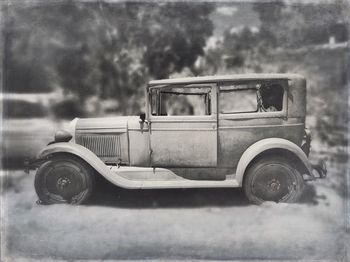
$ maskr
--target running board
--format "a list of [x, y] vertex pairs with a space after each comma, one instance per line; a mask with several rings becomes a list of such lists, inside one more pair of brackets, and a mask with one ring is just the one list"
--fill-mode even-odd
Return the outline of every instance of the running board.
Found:
[[149, 189], [191, 188], [226, 188], [239, 187], [239, 184], [235, 178], [231, 176], [227, 176], [226, 180], [194, 180], [186, 179], [182, 177], [177, 175], [170, 170], [163, 168], [150, 168], [136, 167], [122, 166], [118, 167], [114, 166], [108, 166], [115, 176], [122, 177], [124, 181], [125, 179], [136, 186], [132, 188]]

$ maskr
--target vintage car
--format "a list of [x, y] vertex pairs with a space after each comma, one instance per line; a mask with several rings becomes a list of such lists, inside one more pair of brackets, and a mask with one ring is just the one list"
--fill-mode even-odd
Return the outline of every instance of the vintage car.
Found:
[[149, 82], [146, 89], [146, 112], [136, 116], [123, 116], [119, 117], [75, 119], [71, 122], [69, 130], [62, 130], [57, 132], [53, 141], [39, 153], [36, 160], [30, 163], [31, 166], [39, 166], [35, 178], [35, 188], [40, 201], [44, 203], [60, 203], [81, 204], [91, 195], [96, 174], [101, 175], [115, 185], [129, 189], [202, 188], [228, 188], [243, 187], [247, 197], [253, 204], [259, 204], [265, 201], [284, 202], [296, 202], [303, 191], [304, 181], [326, 177], [326, 167], [323, 161], [315, 166], [308, 161], [311, 137], [305, 126], [306, 102], [306, 80], [302, 76], [293, 74], [246, 74], [157, 80]]

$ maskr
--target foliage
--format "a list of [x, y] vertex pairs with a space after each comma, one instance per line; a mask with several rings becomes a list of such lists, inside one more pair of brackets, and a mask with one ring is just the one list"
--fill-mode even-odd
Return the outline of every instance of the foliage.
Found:
[[64, 119], [71, 120], [72, 116], [78, 117], [82, 117], [86, 116], [84, 111], [79, 107], [79, 100], [75, 98], [69, 98], [62, 101], [53, 104], [52, 107], [52, 111], [55, 112], [55, 116], [60, 119]]
[[316, 47], [329, 42], [329, 37], [337, 31], [337, 41], [346, 41], [348, 36], [346, 31], [349, 7], [345, 0], [337, 0], [321, 4], [287, 4], [283, 1], [255, 2], [252, 7], [261, 21], [257, 29], [242, 25], [226, 30], [221, 41], [211, 48], [205, 49], [206, 41], [213, 33], [213, 24], [210, 16], [216, 6], [210, 3], [165, 2], [161, 3], [149, 2], [128, 2], [110, 3], [102, 1], [94, 2], [59, 1], [37, 4], [23, 3], [10, 5], [6, 12], [4, 29], [6, 61], [6, 92], [44, 92], [58, 89], [63, 91], [63, 101], [57, 101], [53, 107], [59, 117], [73, 117], [77, 115], [98, 115], [106, 112], [128, 114], [136, 114], [142, 109], [144, 98], [144, 86], [149, 79], [180, 75], [203, 75], [257, 72], [292, 72], [304, 74], [308, 80], [308, 114], [320, 115], [314, 128], [318, 130], [319, 138], [333, 145], [345, 145], [347, 141], [348, 90], [346, 79], [348, 60], [347, 49], [336, 50], [324, 48], [317, 51]]
[[78, 106], [83, 107], [89, 97], [96, 96], [102, 99], [113, 98], [117, 100], [119, 106], [118, 111], [125, 113], [136, 112], [140, 107], [139, 98], [143, 93], [143, 87], [149, 78], [166, 78], [172, 73], [181, 71], [185, 67], [192, 68], [198, 56], [203, 55], [203, 48], [206, 43], [206, 38], [212, 34], [213, 25], [208, 16], [214, 8], [210, 3], [133, 3], [79, 2], [66, 1], [56, 4], [30, 5], [15, 5], [8, 10], [8, 15], [5, 27], [7, 39], [7, 91], [16, 92], [38, 92], [62, 88], [67, 96], [74, 95], [80, 100]]
[[332, 3], [318, 4], [288, 5], [281, 2], [259, 3], [255, 3], [254, 10], [258, 13], [261, 23], [261, 36], [264, 42], [274, 47], [285, 47], [292, 48], [301, 47], [306, 45], [326, 43], [328, 42], [331, 32], [339, 23], [344, 22], [346, 15], [346, 2], [342, 0], [337, 0]]
[[212, 74], [263, 72], [267, 73], [278, 72], [298, 73], [304, 75], [308, 82], [308, 116], [307, 120], [312, 119], [307, 125], [311, 126], [317, 138], [331, 146], [345, 146], [348, 142], [347, 121], [349, 112], [347, 77], [349, 58], [347, 54], [349, 48], [343, 47], [322, 46], [329, 42], [329, 38], [335, 34], [339, 42], [349, 39], [346, 31], [349, 7], [344, 1], [337, 1], [326, 4], [301, 4], [295, 5], [272, 1], [273, 2], [254, 3], [254, 9], [260, 20], [260, 25], [258, 29], [240, 25], [236, 27], [227, 29], [222, 40], [215, 47], [208, 50], [201, 68], [202, 72]]
[[3, 99], [0, 103], [1, 107], [3, 110], [3, 117], [6, 118], [17, 118], [21, 119], [30, 118], [40, 118], [47, 117], [47, 110], [41, 105], [40, 104], [27, 101], [15, 100], [11, 100]]

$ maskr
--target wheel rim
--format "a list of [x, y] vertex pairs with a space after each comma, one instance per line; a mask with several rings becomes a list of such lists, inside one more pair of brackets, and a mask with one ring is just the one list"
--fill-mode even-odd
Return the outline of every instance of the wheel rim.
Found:
[[297, 180], [295, 175], [293, 171], [287, 167], [282, 165], [276, 164], [269, 164], [264, 166], [257, 170], [257, 174], [252, 180], [251, 186], [253, 194], [261, 201], [267, 201], [282, 202], [288, 200], [296, 194]]
[[46, 172], [44, 176], [42, 181], [42, 185], [43, 193], [47, 196], [50, 201], [57, 203], [74, 203], [83, 197], [87, 190], [87, 185], [82, 172], [79, 168], [73, 165], [67, 164], [56, 164]]

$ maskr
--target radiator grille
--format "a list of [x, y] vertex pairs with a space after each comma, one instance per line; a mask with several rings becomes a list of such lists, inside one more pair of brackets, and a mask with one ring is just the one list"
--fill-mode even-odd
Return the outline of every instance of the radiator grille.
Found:
[[93, 152], [99, 157], [103, 160], [109, 162], [117, 162], [122, 159], [122, 148], [120, 135], [101, 135], [85, 134], [81, 134], [76, 137], [76, 142], [81, 145], [87, 148]]

